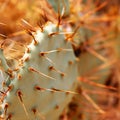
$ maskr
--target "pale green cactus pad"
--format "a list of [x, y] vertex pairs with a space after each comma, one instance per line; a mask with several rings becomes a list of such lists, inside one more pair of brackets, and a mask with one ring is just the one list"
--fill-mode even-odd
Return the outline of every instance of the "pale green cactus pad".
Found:
[[26, 51], [22, 59], [20, 60], [18, 69], [14, 70], [10, 70], [5, 61], [4, 55], [2, 53], [2, 49], [1, 51], [0, 58], [5, 71], [8, 75], [9, 78], [5, 81], [7, 85], [7, 89], [5, 93], [2, 97], [1, 114], [1, 118], [3, 118], [7, 120], [44, 120], [42, 119], [49, 120], [58, 120], [58, 118], [61, 113], [65, 107], [69, 102], [71, 99], [74, 92], [70, 92], [75, 90], [77, 74], [77, 62], [72, 49], [71, 43], [65, 40], [65, 37], [61, 29], [59, 31], [55, 24], [49, 23], [44, 27], [43, 31], [37, 30], [35, 34], [34, 35], [35, 38], [29, 46], [28, 46]]

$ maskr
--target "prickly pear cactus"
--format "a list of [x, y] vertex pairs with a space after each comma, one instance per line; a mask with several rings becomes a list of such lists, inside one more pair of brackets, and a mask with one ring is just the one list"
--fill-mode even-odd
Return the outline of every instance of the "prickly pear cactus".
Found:
[[60, 12], [62, 13], [64, 9], [64, 16], [68, 16], [70, 12], [70, 9], [69, 0], [48, 0], [48, 1], [52, 6], [57, 13], [58, 10], [60, 6]]
[[34, 33], [34, 38], [32, 42], [27, 48], [26, 52], [22, 58], [19, 62], [18, 68], [14, 69], [14, 70], [9, 67], [6, 63], [6, 61], [3, 54], [3, 50], [1, 48], [0, 51], [0, 59], [7, 77], [5, 78], [8, 78], [4, 81], [4, 85], [3, 88], [4, 92], [2, 98], [1, 97], [2, 102], [1, 109], [1, 118], [5, 119], [6, 120], [44, 120], [42, 119], [49, 120], [57, 120], [64, 108], [69, 102], [71, 99], [76, 85], [77, 69], [77, 63], [70, 42], [66, 41], [63, 33], [62, 30], [55, 25], [51, 23], [47, 23], [43, 29], [44, 30], [37, 30], [35, 34]]

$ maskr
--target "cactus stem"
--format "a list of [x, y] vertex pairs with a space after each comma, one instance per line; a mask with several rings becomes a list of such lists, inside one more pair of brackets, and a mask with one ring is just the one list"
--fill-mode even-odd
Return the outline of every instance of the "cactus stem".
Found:
[[29, 67], [29, 69], [31, 72], [35, 72], [43, 76], [53, 80], [57, 80], [56, 79], [45, 74], [35, 69], [36, 68]]
[[[77, 81], [75, 82], [76, 78], [78, 74], [77, 70], [77, 66], [75, 63], [75, 58], [73, 50], [70, 42], [65, 40], [65, 36], [59, 34], [59, 31], [55, 31], [60, 27], [56, 28], [55, 24], [50, 23], [44, 28], [44, 32], [40, 32], [37, 28], [35, 33], [29, 29], [28, 25], [28, 29], [25, 29], [33, 38], [32, 42], [27, 46], [27, 50], [23, 56], [17, 63], [17, 69], [12, 68], [15, 66], [11, 66], [12, 69], [7, 68], [4, 72], [8, 72], [6, 73], [10, 74], [4, 77], [7, 78], [4, 82], [6, 86], [3, 86], [3, 91], [4, 89], [5, 93], [1, 94], [1, 108], [0, 110], [1, 114], [0, 116], [5, 118], [4, 119], [6, 120], [6, 117], [8, 120], [12, 119], [15, 120], [20, 119], [29, 120], [38, 119], [45, 120], [44, 118], [52, 120], [56, 120], [59, 116], [63, 110], [65, 106], [69, 103], [72, 98], [73, 94], [80, 94], [72, 91], [74, 91], [76, 86], [74, 86]], [[70, 60], [73, 61], [73, 65], [71, 66], [68, 64]], [[5, 103], [9, 103], [9, 107], [5, 106]], [[51, 112], [55, 112], [54, 116], [51, 115]], [[29, 85], [28, 89], [25, 85]], [[43, 100], [46, 100], [44, 105]], [[62, 31], [62, 28], [60, 28], [60, 31]], [[0, 57], [3, 57], [1, 53]], [[7, 62], [5, 60], [6, 64], [7, 66]], [[44, 116], [41, 115], [42, 112]], [[50, 34], [50, 37], [47, 35]], [[15, 77], [13, 78], [10, 77]], [[55, 81], [52, 80], [57, 80]], [[41, 95], [42, 92], [42, 97]], [[22, 118], [21, 116], [22, 113]]]

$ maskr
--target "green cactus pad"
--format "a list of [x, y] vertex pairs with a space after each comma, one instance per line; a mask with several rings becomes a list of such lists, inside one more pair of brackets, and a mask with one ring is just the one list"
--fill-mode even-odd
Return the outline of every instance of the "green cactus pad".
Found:
[[[71, 99], [73, 94], [69, 91], [73, 91], [75, 90], [77, 74], [77, 64], [71, 44], [67, 40], [66, 42], [65, 37], [62, 33], [62, 29], [58, 31], [58, 29], [55, 24], [49, 23], [45, 26], [45, 27], [43, 31], [37, 30], [35, 34], [34, 35], [35, 38], [29, 46], [28, 46], [26, 51], [22, 59], [20, 60], [18, 69], [16, 70], [10, 70], [8, 66], [5, 65], [5, 58], [0, 60], [4, 62], [3, 66], [7, 72], [10, 80], [10, 84], [9, 85], [6, 93], [3, 97], [3, 101], [1, 111], [2, 112], [1, 117], [6, 118], [4, 119], [19, 120], [57, 120], [64, 108], [69, 102]], [[0, 57], [0, 58], [4, 58], [4, 57], [1, 52]]]

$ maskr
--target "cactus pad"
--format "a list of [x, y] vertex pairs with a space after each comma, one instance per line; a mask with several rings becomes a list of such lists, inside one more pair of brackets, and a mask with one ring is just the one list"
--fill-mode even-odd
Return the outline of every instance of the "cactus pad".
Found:
[[3, 66], [7, 76], [8, 76], [4, 83], [4, 87], [6, 85], [7, 88], [4, 93], [2, 97], [1, 114], [1, 118], [5, 118], [7, 120], [49, 120], [57, 120], [59, 116], [63, 110], [66, 105], [68, 104], [72, 97], [72, 94], [76, 85], [77, 69], [77, 63], [70, 42], [65, 40], [65, 37], [60, 27], [59, 31], [57, 26], [51, 23], [48, 23], [48, 25], [47, 23], [42, 31], [38, 29], [34, 34], [34, 38], [32, 42], [27, 48], [23, 57], [20, 59], [18, 68], [14, 70], [9, 67], [6, 63], [4, 56], [2, 53], [3, 50], [0, 50], [0, 58]]

